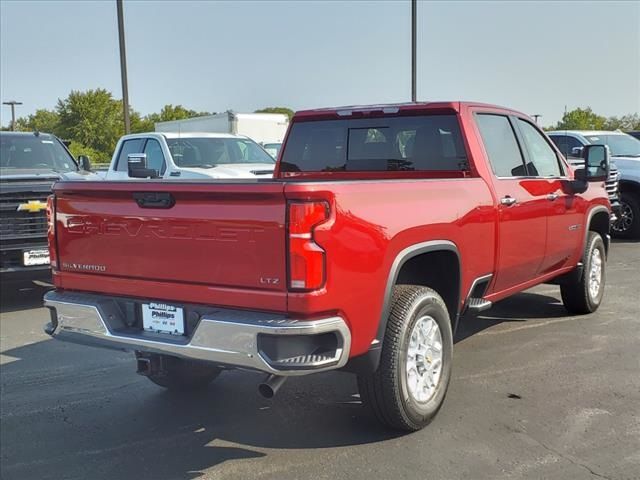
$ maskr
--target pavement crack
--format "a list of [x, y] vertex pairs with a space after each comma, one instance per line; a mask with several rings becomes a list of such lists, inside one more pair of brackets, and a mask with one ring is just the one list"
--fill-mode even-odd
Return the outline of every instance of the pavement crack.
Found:
[[539, 445], [551, 453], [569, 462], [574, 465], [582, 468], [586, 470], [593, 476], [607, 480], [612, 480], [611, 477], [606, 476], [594, 471], [591, 467], [578, 461], [570, 456], [565, 454], [558, 450], [549, 446], [528, 434], [524, 432], [519, 432], [526, 435]]

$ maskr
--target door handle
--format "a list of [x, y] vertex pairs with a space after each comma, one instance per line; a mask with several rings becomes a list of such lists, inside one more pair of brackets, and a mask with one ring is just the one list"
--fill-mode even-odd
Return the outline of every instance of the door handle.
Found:
[[502, 205], [509, 206], [514, 205], [517, 201], [517, 199], [508, 195], [502, 198], [501, 198], [500, 202]]
[[554, 201], [560, 196], [556, 193], [549, 193], [546, 198], [550, 201]]

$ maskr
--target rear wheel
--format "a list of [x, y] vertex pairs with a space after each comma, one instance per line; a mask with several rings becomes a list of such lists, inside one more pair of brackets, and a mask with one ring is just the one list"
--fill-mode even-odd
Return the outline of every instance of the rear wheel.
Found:
[[561, 296], [566, 309], [571, 313], [582, 314], [588, 314], [596, 311], [600, 305], [603, 298], [606, 278], [606, 255], [604, 243], [602, 238], [598, 233], [590, 231], [582, 258], [583, 270], [579, 278], [572, 282], [561, 285]]
[[136, 351], [136, 359], [139, 361], [148, 362], [149, 369], [145, 372], [140, 372], [155, 384], [173, 391], [192, 391], [206, 388], [221, 372], [220, 368], [206, 363], [188, 360], [176, 357], [165, 355], [141, 352]]
[[620, 196], [620, 208], [616, 216], [618, 217], [612, 226], [611, 230], [613, 235], [617, 238], [640, 239], [640, 196], [631, 192], [623, 192]]
[[419, 430], [428, 424], [436, 415], [443, 403], [450, 379], [453, 346], [451, 324], [446, 306], [438, 293], [427, 287], [408, 285], [394, 287], [391, 310], [386, 329], [379, 366], [375, 373], [358, 377], [359, 392], [364, 403], [369, 405], [378, 419], [384, 424], [392, 428], [409, 431]]

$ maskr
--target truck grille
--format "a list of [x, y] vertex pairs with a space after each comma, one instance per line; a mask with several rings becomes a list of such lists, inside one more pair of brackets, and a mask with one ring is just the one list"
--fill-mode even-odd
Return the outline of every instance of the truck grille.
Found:
[[611, 162], [610, 169], [610, 173], [608, 179], [605, 183], [605, 187], [608, 195], [610, 199], [618, 199], [619, 172], [616, 166]]
[[47, 224], [46, 211], [42, 210], [38, 212], [17, 211], [20, 204], [35, 200], [46, 202], [48, 196], [41, 192], [35, 193], [25, 192], [13, 193], [0, 194], [0, 238], [3, 242], [6, 240], [40, 238], [45, 239], [47, 234]]

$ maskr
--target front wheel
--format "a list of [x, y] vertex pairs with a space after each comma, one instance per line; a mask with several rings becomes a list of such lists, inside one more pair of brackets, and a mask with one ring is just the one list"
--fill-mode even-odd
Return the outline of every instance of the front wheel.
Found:
[[380, 363], [377, 370], [373, 374], [358, 376], [359, 391], [363, 402], [371, 407], [378, 420], [391, 428], [409, 431], [419, 430], [428, 424], [436, 415], [443, 403], [450, 379], [453, 347], [451, 323], [446, 305], [438, 293], [427, 287], [408, 285], [394, 287], [391, 309], [383, 342]]
[[566, 309], [571, 313], [580, 314], [588, 314], [596, 311], [600, 305], [604, 294], [606, 275], [606, 253], [603, 239], [597, 232], [589, 231], [584, 253], [582, 258], [583, 270], [580, 276], [577, 280], [561, 285], [561, 296]]
[[620, 195], [620, 208], [616, 216], [618, 217], [611, 228], [612, 235], [617, 238], [634, 239], [640, 239], [640, 196], [631, 192], [625, 191]]

